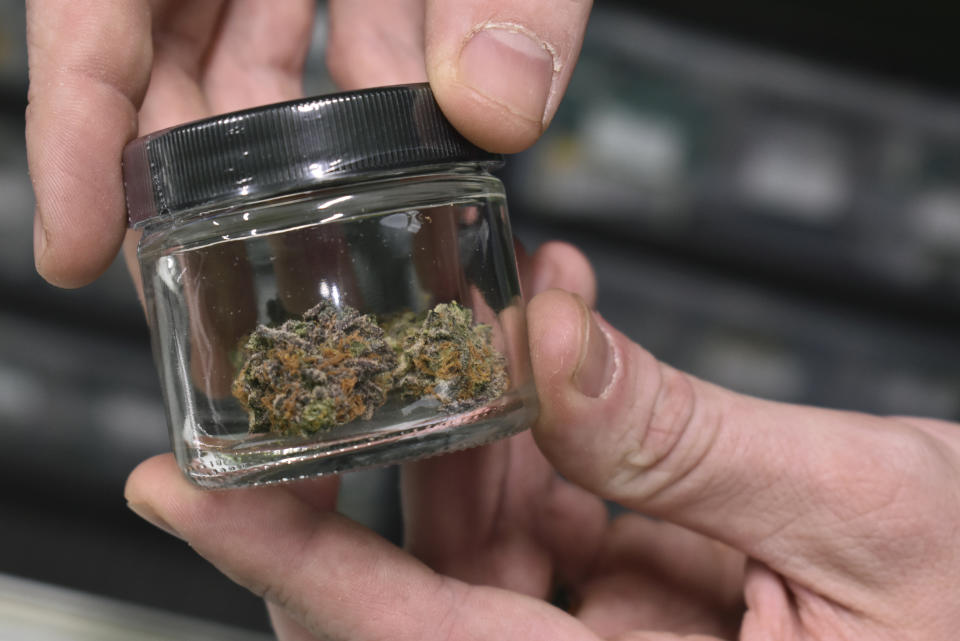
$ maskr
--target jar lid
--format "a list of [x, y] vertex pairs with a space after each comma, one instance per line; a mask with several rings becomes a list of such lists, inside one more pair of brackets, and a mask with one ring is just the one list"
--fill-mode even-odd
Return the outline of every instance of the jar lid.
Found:
[[270, 197], [366, 174], [458, 162], [502, 163], [502, 156], [481, 150], [462, 137], [444, 117], [427, 83], [369, 89], [285, 102], [221, 115], [156, 132], [128, 142], [123, 153], [123, 174], [130, 225], [136, 227], [155, 217], [170, 216], [204, 207], [227, 205], [242, 199]]

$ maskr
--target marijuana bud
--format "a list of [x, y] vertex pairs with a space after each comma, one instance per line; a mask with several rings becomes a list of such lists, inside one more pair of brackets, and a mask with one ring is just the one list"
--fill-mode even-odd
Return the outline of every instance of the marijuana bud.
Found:
[[245, 359], [231, 391], [250, 416], [250, 432], [270, 432], [307, 435], [361, 418], [370, 419], [377, 408], [385, 403], [397, 362], [396, 356], [384, 339], [384, 332], [371, 317], [347, 306], [339, 308], [325, 299], [297, 319], [287, 320], [277, 327], [257, 326], [244, 347]]
[[398, 360], [394, 376], [394, 384], [404, 398], [434, 396], [446, 411], [459, 412], [502, 396], [509, 383], [504, 358], [493, 346], [491, 326], [481, 324], [473, 325], [472, 311], [455, 302], [439, 304], [423, 316], [401, 315], [386, 322], [388, 340], [397, 353]]
[[378, 319], [378, 323], [384, 332], [384, 338], [389, 347], [400, 357], [402, 353], [404, 340], [409, 336], [419, 331], [426, 313], [417, 314], [409, 310], [406, 310], [382, 316]]
[[258, 326], [238, 352], [239, 370], [231, 391], [249, 415], [250, 432], [310, 435], [357, 419], [369, 419], [394, 390], [403, 398], [435, 398], [445, 412], [459, 412], [502, 396], [509, 383], [504, 358], [493, 346], [491, 326], [473, 323], [472, 312], [455, 302], [440, 304], [419, 316], [408, 310], [377, 320], [345, 305], [340, 309], [325, 299], [298, 319], [288, 319], [278, 326]]

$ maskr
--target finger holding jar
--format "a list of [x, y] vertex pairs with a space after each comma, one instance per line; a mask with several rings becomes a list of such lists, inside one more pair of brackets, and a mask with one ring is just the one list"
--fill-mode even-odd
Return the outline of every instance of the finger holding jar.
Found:
[[[58, 287], [78, 287], [93, 281], [112, 262], [125, 236], [125, 213], [119, 162], [123, 146], [135, 136], [217, 113], [298, 97], [302, 91], [302, 72], [312, 30], [313, 0], [274, 3], [266, 0], [222, 0], [198, 3], [147, 0], [86, 3], [28, 0], [27, 27], [30, 76], [26, 122], [28, 157], [36, 198], [34, 242], [37, 271]], [[547, 1], [475, 0], [464, 2], [413, 0], [333, 0], [330, 4], [329, 68], [343, 89], [429, 80], [448, 119], [469, 139], [485, 149], [503, 153], [519, 151], [533, 143], [550, 122], [569, 81], [581, 45], [591, 1], [556, 3]], [[135, 239], [125, 244], [128, 263], [136, 273]]]
[[[295, 0], [279, 3], [250, 0], [191, 2], [128, 0], [82, 3], [65, 0], [27, 1], [27, 38], [30, 74], [26, 127], [28, 160], [36, 198], [34, 242], [36, 268], [45, 279], [61, 287], [79, 287], [97, 278], [115, 258], [125, 234], [126, 218], [120, 163], [123, 145], [138, 135], [217, 113], [297, 97], [301, 94], [303, 64], [309, 45], [315, 3], [311, 0]], [[127, 257], [132, 256], [136, 243], [128, 243]]]

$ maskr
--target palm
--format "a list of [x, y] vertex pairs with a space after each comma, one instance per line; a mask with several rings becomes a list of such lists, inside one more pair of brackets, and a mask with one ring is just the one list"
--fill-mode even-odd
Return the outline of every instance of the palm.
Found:
[[739, 626], [742, 607], [744, 556], [728, 547], [678, 527], [628, 512], [610, 521], [607, 508], [599, 498], [561, 479], [536, 447], [531, 435], [526, 433], [494, 445], [410, 465], [404, 472], [405, 508], [408, 519], [406, 538], [409, 551], [439, 572], [471, 583], [495, 586], [567, 606], [570, 611], [602, 637], [640, 629], [672, 630], [678, 633], [708, 632], [729, 638]]
[[[492, 445], [407, 465], [402, 476], [406, 549], [439, 573], [476, 585], [494, 586], [563, 605], [603, 637], [635, 629], [668, 629], [680, 632], [707, 631], [728, 636], [738, 625], [742, 610], [744, 556], [728, 547], [678, 527], [629, 512], [611, 520], [606, 504], [597, 496], [562, 479], [540, 451], [529, 432]], [[550, 242], [529, 259], [519, 247], [521, 271], [527, 293], [556, 286], [577, 293], [591, 306], [596, 298], [592, 270], [575, 249]]]

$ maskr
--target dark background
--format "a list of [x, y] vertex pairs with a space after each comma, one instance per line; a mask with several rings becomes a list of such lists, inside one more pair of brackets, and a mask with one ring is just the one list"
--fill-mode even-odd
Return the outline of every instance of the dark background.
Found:
[[[560, 113], [542, 143], [509, 163], [505, 174], [516, 231], [530, 247], [555, 236], [575, 241], [594, 259], [600, 283], [600, 310], [617, 326], [666, 361], [721, 384], [769, 398], [885, 413], [912, 413], [960, 420], [960, 346], [955, 329], [960, 318], [960, 100], [960, 47], [953, 31], [957, 12], [946, 4], [864, 8], [863, 3], [724, 2], [600, 2], [595, 11], [581, 63]], [[126, 273], [117, 264], [95, 284], [77, 291], [57, 291], [34, 274], [32, 260], [32, 201], [23, 146], [26, 68], [22, 2], [0, 0], [0, 484], [0, 572], [253, 628], [266, 629], [261, 604], [195, 557], [187, 546], [151, 528], [126, 510], [122, 497], [123, 478], [139, 460], [167, 449], [167, 436], [145, 328]], [[396, 540], [399, 532], [393, 469], [347, 476], [343, 510]], [[306, 85], [312, 93], [331, 89], [322, 67], [324, 15], [321, 7]]]

